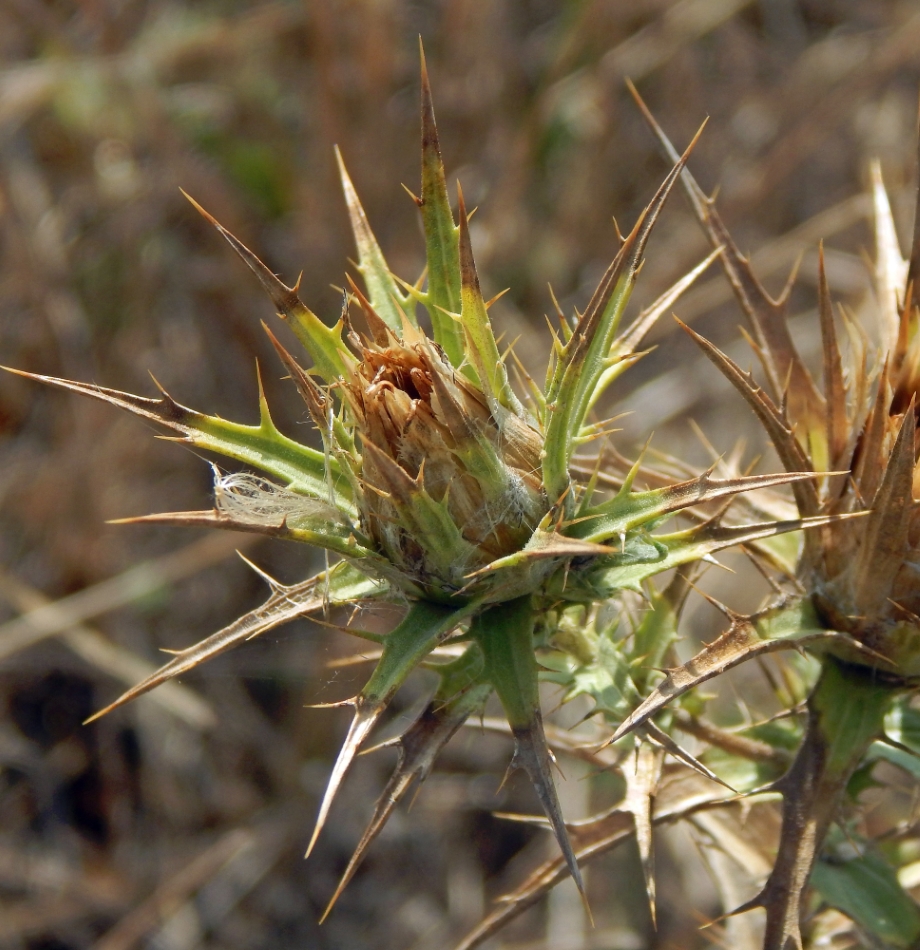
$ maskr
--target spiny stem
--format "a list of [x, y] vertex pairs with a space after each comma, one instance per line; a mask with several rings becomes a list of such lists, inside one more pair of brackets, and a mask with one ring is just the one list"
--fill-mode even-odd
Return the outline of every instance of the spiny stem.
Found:
[[827, 657], [818, 682], [808, 701], [808, 722], [805, 736], [791, 769], [775, 786], [783, 795], [783, 822], [779, 849], [772, 872], [763, 890], [749, 905], [765, 907], [767, 914], [764, 950], [802, 950], [800, 926], [803, 898], [814, 864], [831, 823], [836, 817], [849, 781], [873, 741], [882, 733], [884, 717], [896, 693], [889, 684], [879, 682], [878, 674], [861, 668], [847, 666]]

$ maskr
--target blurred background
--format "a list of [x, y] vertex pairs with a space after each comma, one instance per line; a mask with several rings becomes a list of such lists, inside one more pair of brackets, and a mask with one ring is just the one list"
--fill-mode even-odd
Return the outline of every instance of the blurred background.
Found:
[[[178, 192], [183, 187], [282, 275], [317, 313], [334, 320], [352, 246], [332, 152], [338, 144], [393, 271], [413, 281], [423, 265], [418, 212], [399, 184], [418, 190], [418, 35], [424, 39], [447, 172], [478, 207], [472, 236], [486, 296], [511, 287], [492, 315], [532, 372], [543, 374], [548, 346], [549, 281], [566, 312], [583, 305], [617, 247], [613, 216], [626, 231], [668, 170], [623, 83], [630, 76], [679, 148], [711, 117], [690, 164], [770, 289], [778, 293], [799, 257], [803, 261], [792, 299], [795, 337], [809, 358], [817, 348], [814, 298], [816, 242], [825, 240], [832, 293], [857, 312], [868, 289], [865, 255], [872, 247], [866, 167], [879, 158], [905, 247], [914, 202], [920, 12], [914, 0], [276, 0], [3, 0], [0, 17], [0, 361], [14, 367], [154, 395], [150, 372], [179, 402], [239, 421], [255, 421], [257, 358], [276, 420], [287, 433], [309, 439], [303, 410], [258, 325], [273, 313], [248, 271]], [[106, 525], [107, 519], [209, 506], [211, 473], [200, 457], [111, 409], [5, 375], [0, 384], [0, 947], [21, 950], [249, 948], [443, 948], [474, 926], [492, 900], [552, 851], [544, 835], [491, 813], [538, 808], [521, 776], [498, 788], [511, 753], [508, 739], [472, 728], [457, 736], [409, 812], [399, 809], [326, 924], [316, 925], [394, 763], [391, 750], [360, 759], [309, 862], [302, 859], [321, 792], [350, 713], [304, 707], [354, 695], [368, 667], [348, 664], [355, 641], [305, 621], [265, 636], [87, 728], [80, 722], [162, 661], [161, 648], [187, 647], [258, 604], [267, 590], [236, 549], [286, 583], [322, 568], [322, 558], [306, 548], [180, 529]], [[631, 844], [591, 867], [589, 887], [598, 929], [588, 932], [564, 892], [525, 914], [492, 946], [527, 948], [678, 948], [711, 945], [698, 923], [722, 910], [691, 838], [677, 833], [660, 840], [658, 931], [652, 929]], [[710, 457], [687, 420], [696, 421], [720, 453], [746, 435], [751, 459], [761, 450], [752, 417], [668, 319], [653, 335], [658, 346], [614, 392], [610, 411], [629, 412], [613, 442], [628, 455], [654, 430], [654, 445], [704, 467]], [[653, 235], [637, 297], [646, 304], [706, 255], [709, 247], [678, 194]], [[716, 267], [674, 308], [740, 359], [740, 316]], [[576, 782], [577, 767], [565, 762], [560, 791], [569, 817], [579, 817], [610, 799], [604, 781]], [[718, 582], [721, 597], [738, 610], [755, 607], [763, 588], [743, 576]], [[404, 726], [431, 684], [421, 674], [399, 696], [389, 731]], [[687, 635], [711, 637], [719, 620], [699, 602], [690, 608]]]

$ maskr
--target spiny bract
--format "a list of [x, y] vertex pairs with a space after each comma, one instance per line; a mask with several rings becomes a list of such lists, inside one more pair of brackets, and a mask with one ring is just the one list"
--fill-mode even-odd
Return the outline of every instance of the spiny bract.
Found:
[[[297, 443], [275, 429], [263, 395], [259, 425], [239, 425], [185, 408], [164, 393], [156, 400], [48, 377], [33, 378], [108, 402], [162, 424], [195, 446], [252, 466], [262, 474], [216, 475], [214, 510], [150, 516], [147, 520], [252, 531], [320, 546], [340, 559], [326, 571], [300, 584], [282, 587], [271, 580], [271, 596], [263, 606], [177, 656], [102, 712], [106, 711], [287, 620], [335, 605], [389, 602], [405, 608], [404, 618], [382, 641], [381, 658], [365, 687], [351, 701], [355, 716], [320, 807], [311, 849], [351, 761], [407, 675], [429, 657], [441, 683], [427, 708], [400, 739], [401, 759], [335, 896], [351, 876], [365, 850], [413, 779], [425, 777], [438, 750], [494, 690], [502, 703], [516, 743], [512, 765], [526, 769], [578, 887], [583, 885], [552, 781], [538, 698], [538, 663], [572, 695], [587, 694], [610, 723], [617, 724], [650, 693], [650, 672], [668, 657], [689, 577], [681, 570], [661, 595], [643, 583], [653, 575], [706, 558], [722, 548], [829, 521], [823, 513], [793, 521], [740, 524], [719, 513], [673, 533], [653, 533], [674, 513], [752, 489], [794, 482], [813, 493], [806, 465], [783, 475], [713, 478], [711, 473], [634, 492], [639, 463], [619, 479], [572, 464], [577, 449], [606, 432], [591, 414], [612, 380], [638, 358], [637, 346], [651, 325], [712, 260], [713, 254], [621, 333], [619, 329], [652, 227], [686, 160], [681, 157], [619, 249], [583, 314], [560, 322], [542, 389], [521, 370], [528, 402], [515, 395], [480, 291], [462, 194], [458, 191], [458, 224], [450, 207], [428, 83], [422, 64], [422, 212], [427, 260], [427, 283], [408, 284], [392, 276], [343, 166], [341, 171], [366, 291], [352, 283], [340, 320], [328, 327], [246, 247], [203, 212], [254, 272], [313, 361], [309, 371], [271, 337], [323, 440], [323, 451]], [[651, 898], [654, 890], [650, 841], [651, 803], [666, 751], [710, 780], [714, 777], [655, 724], [641, 725], [643, 768], [631, 808]], [[620, 591], [645, 591], [649, 607], [627, 642], [616, 638], [616, 615], [603, 606]], [[429, 314], [432, 338], [416, 323], [417, 304]], [[353, 329], [349, 307], [363, 314], [367, 334]]]

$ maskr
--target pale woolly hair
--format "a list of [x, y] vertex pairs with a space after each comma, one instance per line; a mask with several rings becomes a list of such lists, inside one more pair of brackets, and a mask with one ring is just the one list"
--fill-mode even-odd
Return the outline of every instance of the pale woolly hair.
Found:
[[259, 476], [244, 472], [223, 474], [214, 466], [214, 494], [216, 510], [236, 521], [257, 524], [275, 525], [283, 521], [294, 528], [314, 524], [318, 521], [343, 523], [346, 519], [338, 509], [327, 503], [290, 490]]

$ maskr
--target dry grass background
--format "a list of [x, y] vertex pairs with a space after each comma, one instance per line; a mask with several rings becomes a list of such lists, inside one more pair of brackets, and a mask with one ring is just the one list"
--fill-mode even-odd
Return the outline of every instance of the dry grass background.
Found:
[[[302, 434], [305, 419], [257, 325], [272, 312], [248, 273], [178, 194], [181, 185], [290, 281], [303, 269], [303, 296], [321, 315], [336, 316], [350, 242], [332, 154], [338, 142], [392, 267], [407, 278], [420, 270], [422, 249], [415, 208], [398, 184], [417, 182], [417, 34], [425, 41], [447, 168], [479, 207], [473, 236], [487, 295], [510, 285], [495, 318], [534, 368], [545, 358], [549, 280], [566, 309], [581, 304], [617, 244], [610, 216], [630, 225], [666, 170], [622, 82], [629, 74], [678, 144], [712, 117], [691, 165], [705, 187], [719, 187], [723, 215], [775, 290], [801, 253], [805, 256], [793, 303], [806, 351], [812, 331], [815, 244], [825, 238], [834, 294], [857, 310], [867, 287], [862, 255], [871, 242], [864, 186], [867, 161], [879, 156], [905, 236], [913, 197], [917, 89], [920, 84], [920, 10], [914, 0], [316, 0], [309, 2], [112, 0], [5, 0], [0, 6], [0, 355], [4, 364], [151, 394], [148, 370], [183, 403], [246, 422], [255, 418], [257, 355], [280, 427]], [[311, 550], [172, 529], [107, 526], [106, 518], [207, 505], [210, 475], [202, 461], [110, 409], [0, 378], [0, 610], [0, 947], [20, 950], [250, 948], [442, 948], [474, 924], [488, 902], [550, 847], [539, 833], [493, 818], [491, 810], [535, 809], [525, 782], [497, 788], [511, 749], [503, 738], [470, 730], [456, 739], [408, 815], [397, 813], [326, 925], [315, 924], [392, 764], [386, 751], [360, 761], [310, 862], [301, 856], [348, 713], [303, 708], [350, 695], [362, 670], [334, 664], [352, 650], [345, 637], [303, 622], [263, 638], [88, 728], [80, 721], [158, 661], [158, 648], [190, 644], [260, 601], [263, 582], [232, 553], [238, 547], [281, 580], [297, 580], [318, 563]], [[564, 892], [510, 928], [501, 946], [565, 949], [706, 946], [695, 927], [720, 909], [689, 836], [671, 835], [662, 846], [658, 932], [651, 929], [634, 858], [627, 847], [590, 871], [597, 929], [585, 934]], [[633, 410], [615, 443], [629, 453], [654, 428], [658, 447], [706, 462], [686, 419], [697, 419], [720, 452], [754, 428], [746, 412], [683, 339], [662, 326], [658, 349], [624, 380], [617, 407]], [[654, 235], [640, 288], [647, 300], [705, 255], [705, 241], [678, 197]], [[739, 317], [715, 268], [676, 309], [721, 344], [738, 339]], [[605, 799], [603, 779], [562, 784], [572, 816]], [[758, 596], [744, 579], [720, 588], [726, 601], [743, 608]], [[425, 692], [422, 676], [401, 701], [404, 716]], [[713, 619], [696, 609], [698, 634]]]

